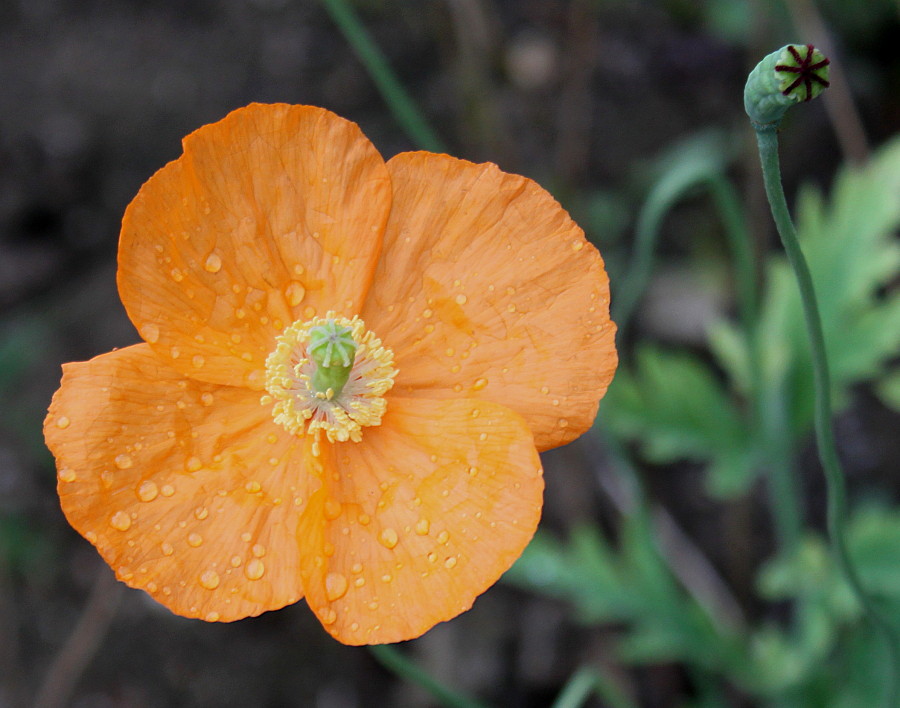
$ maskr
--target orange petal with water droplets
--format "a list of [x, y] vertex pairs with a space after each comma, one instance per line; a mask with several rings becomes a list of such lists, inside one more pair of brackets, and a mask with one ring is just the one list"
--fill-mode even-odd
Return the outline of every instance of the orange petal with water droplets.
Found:
[[361, 316], [394, 352], [400, 370], [393, 393], [429, 397], [472, 396], [503, 403], [524, 417], [532, 431], [539, 451], [567, 443], [589, 428], [616, 367], [615, 328], [609, 317], [609, 290], [603, 260], [575, 223], [547, 192], [531, 180], [502, 172], [493, 164], [478, 165], [441, 155], [404, 152], [388, 162], [395, 195], [374, 283]]
[[521, 417], [501, 405], [472, 399], [438, 400], [392, 398], [382, 426], [365, 429], [363, 442], [322, 446], [326, 485], [314, 494], [299, 529], [308, 553], [300, 565], [306, 599], [329, 633], [348, 645], [395, 642], [417, 637], [436, 624], [462, 613], [509, 568], [531, 539], [540, 517], [543, 486], [541, 464], [528, 429]]
[[209, 620], [230, 621], [289, 605], [302, 597], [302, 588], [295, 570], [300, 561], [296, 533], [297, 519], [310, 494], [310, 473], [304, 462], [303, 442], [290, 436], [271, 420], [269, 408], [259, 405], [259, 394], [247, 390], [192, 381], [167, 366], [145, 343], [97, 357], [91, 361], [64, 365], [62, 387], [55, 393], [44, 427], [46, 441], [57, 460], [61, 506], [71, 525], [95, 545], [121, 581], [144, 590], [177, 614]]
[[127, 313], [145, 340], [175, 369], [196, 380], [262, 389], [264, 363], [281, 329], [296, 320], [324, 314], [329, 309], [355, 315], [369, 286], [391, 200], [390, 181], [382, 158], [355, 124], [315, 107], [256, 104], [234, 111], [219, 122], [202, 127], [183, 140], [184, 154], [158, 171], [141, 189], [126, 211], [120, 239], [118, 285]]

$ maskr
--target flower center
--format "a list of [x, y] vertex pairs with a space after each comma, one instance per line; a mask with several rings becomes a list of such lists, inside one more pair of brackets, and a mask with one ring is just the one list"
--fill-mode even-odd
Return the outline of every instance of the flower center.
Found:
[[329, 442], [362, 440], [362, 427], [379, 425], [386, 408], [385, 394], [393, 385], [397, 371], [393, 366], [393, 355], [356, 315], [349, 320], [330, 311], [325, 316], [304, 322], [296, 321], [284, 330], [278, 338], [276, 346], [266, 360], [266, 394], [260, 399], [263, 404], [274, 403], [272, 411], [274, 420], [294, 435], [314, 434], [313, 453], [318, 455], [320, 434], [324, 434]]

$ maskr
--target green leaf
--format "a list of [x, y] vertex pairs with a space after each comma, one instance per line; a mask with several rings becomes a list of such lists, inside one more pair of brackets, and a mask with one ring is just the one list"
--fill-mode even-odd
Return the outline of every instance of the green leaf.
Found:
[[653, 462], [664, 463], [685, 459], [709, 463], [709, 488], [715, 495], [728, 496], [744, 491], [753, 478], [756, 459], [752, 432], [734, 404], [708, 366], [692, 355], [665, 351], [648, 346], [641, 346], [636, 352], [633, 370], [621, 368], [607, 395], [604, 408], [607, 422], [618, 435], [639, 441], [644, 455]]

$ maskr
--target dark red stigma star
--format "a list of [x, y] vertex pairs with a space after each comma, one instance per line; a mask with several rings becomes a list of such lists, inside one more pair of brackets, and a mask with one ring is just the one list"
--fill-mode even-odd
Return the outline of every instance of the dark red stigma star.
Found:
[[807, 44], [805, 57], [801, 57], [800, 53], [794, 45], [789, 45], [787, 48], [797, 63], [797, 66], [792, 66], [780, 64], [775, 66], [775, 70], [796, 74], [796, 79], [786, 88], [781, 93], [786, 96], [790, 94], [801, 85], [805, 86], [806, 92], [804, 103], [812, 100], [812, 85], [814, 81], [826, 88], [831, 84], [815, 72], [831, 63], [827, 57], [813, 64], [812, 60], [815, 48], [812, 44]]

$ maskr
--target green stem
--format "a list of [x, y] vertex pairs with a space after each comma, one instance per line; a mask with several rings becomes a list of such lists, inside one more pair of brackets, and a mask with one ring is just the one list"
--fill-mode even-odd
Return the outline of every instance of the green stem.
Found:
[[847, 497], [844, 476], [837, 454], [832, 428], [831, 387], [823, 331], [811, 275], [792, 222], [782, 187], [778, 153], [777, 124], [761, 125], [754, 123], [764, 179], [765, 188], [775, 222], [799, 288], [811, 351], [815, 388], [815, 422], [818, 453], [825, 474], [828, 496], [828, 529], [837, 562], [869, 621], [882, 631], [888, 648], [891, 664], [886, 689], [884, 705], [893, 708], [897, 703], [897, 676], [900, 665], [900, 651], [896, 634], [865, 592], [848, 552], [845, 536], [847, 509]]
[[394, 645], [373, 645], [368, 647], [369, 651], [382, 665], [402, 678], [417, 684], [429, 693], [444, 706], [451, 708], [487, 708], [486, 704], [446, 687], [417, 665], [408, 659]]
[[436, 152], [447, 152], [446, 148], [440, 139], [422, 116], [415, 103], [391, 69], [385, 57], [346, 0], [320, 0], [366, 69], [396, 119], [406, 134], [419, 148]]
[[636, 704], [617, 686], [615, 682], [603, 675], [600, 671], [590, 667], [581, 667], [569, 680], [553, 704], [551, 708], [579, 708], [593, 692], [611, 708], [636, 708]]

